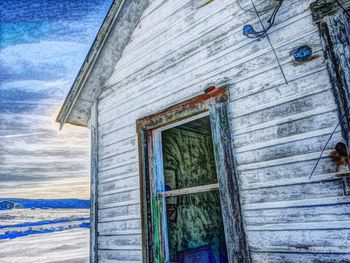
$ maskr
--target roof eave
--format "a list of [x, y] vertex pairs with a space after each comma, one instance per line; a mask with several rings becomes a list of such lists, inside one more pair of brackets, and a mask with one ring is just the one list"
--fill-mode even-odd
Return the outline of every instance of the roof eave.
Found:
[[114, 23], [125, 0], [115, 0], [111, 6], [104, 20], [92, 45], [80, 69], [78, 74], [73, 83], [72, 86], [67, 95], [56, 119], [56, 122], [60, 123], [60, 129], [62, 129], [65, 123], [69, 123], [73, 125], [83, 126], [86, 127], [88, 123], [78, 123], [72, 122], [67, 120], [82, 90], [91, 70], [93, 67], [103, 47], [103, 45], [108, 36], [111, 29]]

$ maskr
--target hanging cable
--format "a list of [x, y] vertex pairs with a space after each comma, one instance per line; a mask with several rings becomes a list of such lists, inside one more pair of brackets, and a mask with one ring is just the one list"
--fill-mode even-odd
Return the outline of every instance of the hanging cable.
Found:
[[[340, 125], [341, 123], [347, 115], [350, 109], [350, 105], [349, 105], [345, 112], [341, 117], [341, 118], [334, 129], [327, 141], [322, 150], [319, 157], [318, 158], [316, 163], [309, 177], [310, 180], [312, 176], [313, 175], [317, 167], [318, 163], [319, 163], [326, 148], [331, 139]], [[335, 0], [339, 6], [343, 9], [346, 15], [350, 18], [350, 14], [349, 13], [345, 8], [339, 1], [340, 0]], [[348, 155], [350, 154], [348, 153], [347, 153]]]
[[256, 31], [252, 25], [248, 24], [243, 27], [243, 34], [248, 37], [251, 38], [259, 38], [264, 36], [268, 33], [266, 32], [271, 29], [275, 22], [275, 20], [276, 16], [282, 5], [284, 1], [285, 0], [278, 0], [278, 4], [274, 7], [274, 11], [272, 12], [271, 16], [267, 21], [268, 24], [267, 27], [264, 26], [262, 20], [261, 20], [259, 12], [256, 7], [253, 1], [251, 0], [254, 10], [254, 11], [257, 15], [259, 18], [260, 22], [262, 26], [262, 30], [258, 31]]
[[338, 128], [343, 120], [347, 115], [350, 109], [350, 105], [349, 105], [345, 112], [341, 117], [341, 118], [335, 127], [333, 131], [328, 139], [321, 152], [319, 158], [318, 158], [316, 163], [309, 177], [310, 180], [315, 171], [320, 160], [321, 160], [323, 153], [325, 150], [328, 144]]
[[[267, 12], [273, 9], [275, 7], [271, 4], [273, 0], [266, 0], [261, 3], [269, 2], [268, 6], [265, 8], [264, 8], [260, 11], [258, 12], [262, 13]], [[247, 12], [254, 13], [255, 15], [255, 10], [249, 9], [244, 8], [240, 2], [240, 0], [236, 0], [238, 6], [242, 11]]]
[[[266, 30], [259, 14], [253, 1], [254, 0], [251, 0], [251, 2], [255, 11], [256, 14], [263, 29], [264, 30], [260, 32], [265, 32], [260, 36], [266, 36], [267, 39], [270, 45], [274, 55], [276, 59], [281, 72], [286, 84], [288, 84], [288, 81], [285, 74], [279, 59], [276, 51]], [[275, 14], [273, 17], [273, 22], [274, 24], [275, 17], [280, 7], [279, 5], [279, 7], [274, 10]], [[280, 5], [283, 3], [283, 0], [280, 0]]]

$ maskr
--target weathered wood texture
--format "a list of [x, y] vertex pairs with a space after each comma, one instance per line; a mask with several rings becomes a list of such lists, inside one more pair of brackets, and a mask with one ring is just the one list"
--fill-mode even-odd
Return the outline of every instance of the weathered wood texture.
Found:
[[315, 22], [319, 22], [328, 17], [331, 17], [338, 14], [338, 13], [344, 11], [341, 9], [350, 10], [350, 2], [346, 0], [340, 0], [336, 1], [330, 0], [317, 0], [311, 4], [311, 6], [313, 17]]
[[[339, 106], [338, 110], [340, 116], [341, 116], [347, 113], [350, 106], [350, 17], [342, 10], [338, 7], [338, 12], [330, 16], [325, 17], [319, 21], [319, 25], [323, 46], [327, 60], [328, 72], [332, 83], [333, 89], [337, 103]], [[350, 115], [347, 116], [342, 123], [343, 134], [349, 144], [349, 139]], [[350, 4], [349, 1], [346, 5], [350, 13]], [[317, 14], [317, 9], [315, 11]]]
[[150, 242], [152, 239], [152, 225], [148, 223], [152, 220], [147, 212], [151, 210], [151, 198], [143, 198], [150, 196], [150, 189], [149, 181], [146, 177], [149, 173], [149, 168], [148, 164], [149, 158], [149, 145], [148, 141], [150, 136], [148, 131], [143, 128], [138, 130], [139, 134], [138, 133], [139, 145], [139, 158], [140, 162], [139, 165], [140, 173], [139, 177], [140, 187], [140, 198], [143, 196], [141, 205], [142, 227], [142, 257], [146, 262], [150, 262], [150, 258], [152, 257], [153, 252], [153, 248], [149, 247]]
[[91, 113], [90, 121], [91, 135], [91, 173], [90, 177], [91, 187], [91, 194], [90, 198], [91, 202], [90, 211], [90, 263], [96, 263], [98, 259], [97, 258], [98, 246], [97, 241], [98, 234], [97, 230], [98, 216], [98, 200], [97, 196], [98, 192], [98, 168], [97, 170], [98, 164], [98, 104], [97, 99], [92, 106]]
[[[211, 132], [210, 122], [208, 116], [209, 104], [214, 103], [223, 102], [228, 100], [226, 88], [215, 88], [203, 94], [174, 105], [154, 114], [149, 115], [137, 120], [137, 126], [139, 141], [140, 179], [142, 198], [142, 204], [143, 226], [144, 252], [143, 259], [147, 262], [161, 262], [168, 261], [167, 243], [171, 239], [167, 237], [166, 219], [162, 211], [165, 209], [165, 197], [158, 194], [164, 191], [164, 181], [163, 174], [165, 171], [165, 177], [168, 166], [166, 163], [180, 162], [173, 160], [167, 162], [166, 155], [163, 155], [162, 148], [162, 138], [166, 137], [170, 140], [168, 144], [164, 145], [164, 154], [175, 146], [182, 145], [184, 153], [193, 142], [187, 140], [194, 137], [189, 137], [174, 144], [170, 143], [176, 138], [175, 134], [181, 135], [175, 132], [172, 137], [166, 135], [168, 131], [164, 131], [161, 136], [161, 131], [165, 125], [168, 129], [176, 125], [180, 125], [184, 120], [189, 121], [192, 117], [197, 119], [206, 116], [206, 121], [201, 121], [209, 131], [196, 139], [204, 137], [208, 144], [208, 136]], [[189, 162], [183, 162], [179, 166], [173, 167], [170, 170], [184, 171], [190, 169], [195, 169], [198, 164], [197, 160], [192, 168]], [[188, 123], [181, 126], [191, 130], [197, 125], [189, 125]], [[193, 157], [194, 151], [188, 151], [186, 158], [190, 159], [188, 154]], [[188, 135], [194, 132], [186, 130], [181, 132]], [[174, 158], [185, 158], [181, 155]], [[170, 156], [176, 157], [170, 151]], [[147, 133], [147, 141], [144, 140], [145, 136]], [[200, 156], [199, 151], [196, 157]], [[161, 234], [161, 230], [165, 235]]]
[[[334, 176], [336, 169], [328, 159], [329, 150], [343, 137], [340, 131], [334, 135], [312, 179], [307, 179], [324, 144], [339, 119], [337, 106], [329, 79], [317, 25], [313, 21], [308, 1], [289, 0], [285, 1], [270, 32], [270, 37], [289, 83], [285, 84], [271, 48], [265, 39], [258, 41], [242, 36], [242, 26], [247, 23], [260, 25], [257, 17], [251, 13], [243, 12], [232, 0], [217, 0], [200, 8], [193, 7], [193, 0], [151, 0], [106, 84], [99, 103], [99, 153], [101, 157], [99, 164], [99, 206], [98, 214], [101, 227], [98, 238], [100, 262], [142, 262], [141, 243], [134, 241], [120, 246], [108, 239], [141, 238], [140, 209], [140, 197], [136, 194], [139, 184], [137, 177], [139, 171], [136, 126], [136, 120], [200, 94], [210, 85], [227, 86], [230, 94], [229, 113], [238, 180], [249, 246], [253, 262], [350, 262], [350, 253], [347, 249], [350, 224], [341, 224], [350, 220], [348, 209], [350, 198], [344, 195], [342, 179]], [[313, 48], [314, 55], [311, 60], [301, 64], [294, 63], [291, 51], [305, 43]]]
[[[328, 71], [331, 81], [333, 87], [333, 91], [338, 105], [338, 110], [341, 121], [342, 135], [349, 146], [350, 140], [350, 113], [349, 115], [350, 107], [350, 1], [338, 1], [335, 5], [324, 0], [319, 0], [312, 4], [312, 8], [314, 18], [318, 23], [320, 30], [323, 47], [327, 59]], [[349, 187], [350, 183], [350, 177], [344, 177], [344, 191], [346, 195], [350, 195]], [[332, 10], [332, 14], [320, 15], [324, 9]]]
[[108, 13], [92, 47], [78, 74], [61, 110], [57, 119], [62, 125], [66, 122], [78, 125], [85, 126], [88, 122], [91, 113], [89, 111], [95, 99], [101, 91], [104, 83], [112, 73], [113, 67], [118, 60], [134, 29], [138, 22], [141, 15], [148, 4], [148, 0], [137, 1], [115, 0], [112, 5]]
[[231, 133], [228, 118], [227, 107], [227, 103], [211, 104], [210, 113], [210, 117], [212, 129], [213, 142], [215, 157], [216, 168], [220, 191], [221, 208], [224, 224], [226, 236], [227, 252], [230, 263], [250, 263], [250, 257], [249, 250], [244, 229], [244, 224], [241, 210], [240, 193], [232, 148], [231, 149], [232, 142]]

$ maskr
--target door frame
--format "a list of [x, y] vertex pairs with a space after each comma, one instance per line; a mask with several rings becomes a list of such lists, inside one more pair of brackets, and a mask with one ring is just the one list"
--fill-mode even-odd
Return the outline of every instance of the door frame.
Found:
[[154, 185], [154, 176], [156, 171], [154, 158], [157, 158], [153, 148], [156, 147], [153, 135], [154, 131], [166, 126], [176, 125], [191, 118], [207, 113], [210, 117], [212, 135], [218, 180], [222, 214], [224, 226], [228, 259], [230, 263], [234, 263], [239, 262], [246, 263], [250, 262], [250, 257], [249, 250], [244, 229], [244, 224], [242, 216], [239, 189], [234, 157], [232, 149], [232, 139], [229, 122], [228, 113], [228, 93], [226, 88], [219, 88], [211, 87], [203, 94], [175, 105], [156, 113], [137, 120], [137, 125], [139, 152], [139, 158], [142, 234], [143, 252], [143, 262], [152, 263], [161, 263], [166, 262], [165, 256], [166, 254], [165, 241], [160, 233], [164, 230], [165, 224], [162, 216], [164, 207], [160, 200], [152, 191], [151, 185]]
[[[350, 23], [350, 1], [340, 0], [339, 2], [331, 0], [317, 0], [310, 5], [314, 21], [318, 27], [325, 59], [327, 63], [327, 69], [334, 96], [338, 111], [342, 135], [348, 146], [350, 145], [350, 63], [350, 53], [343, 50], [349, 50], [350, 44], [350, 37], [349, 33]], [[350, 196], [350, 177], [343, 177], [343, 189], [345, 195]]]
[[[344, 54], [344, 49], [348, 49], [350, 45], [350, 36], [347, 35], [350, 19], [345, 13], [344, 8], [350, 14], [350, 2], [342, 0], [338, 3], [332, 0], [317, 0], [310, 5], [314, 21], [318, 27], [320, 34], [323, 49], [330, 81], [338, 109], [339, 118], [341, 119], [342, 134], [348, 145], [350, 144], [350, 113], [346, 114], [350, 105], [350, 66], [348, 62], [350, 59], [350, 53]], [[348, 115], [344, 118], [341, 118], [344, 114]]]

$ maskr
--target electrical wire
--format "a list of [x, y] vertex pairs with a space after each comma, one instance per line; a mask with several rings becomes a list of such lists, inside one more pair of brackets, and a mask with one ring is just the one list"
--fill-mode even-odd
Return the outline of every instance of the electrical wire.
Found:
[[348, 10], [346, 10], [344, 6], [338, 1], [340, 0], [335, 0], [339, 6], [343, 9], [345, 13], [348, 17], [349, 18], [350, 18], [350, 14]]
[[[319, 163], [326, 148], [331, 139], [340, 125], [343, 120], [347, 115], [350, 109], [350, 104], [349, 106], [345, 112], [341, 117], [341, 118], [331, 134], [323, 148], [318, 159], [309, 177], [310, 180], [315, 171], [317, 167], [318, 163]], [[343, 9], [346, 15], [350, 18], [350, 14], [349, 13], [341, 3], [337, 0], [334, 1]]]
[[257, 10], [256, 6], [253, 1], [251, 1], [254, 9], [254, 11], [259, 18], [261, 24], [263, 29], [260, 31], [255, 31], [255, 29], [250, 25], [246, 25], [244, 31], [244, 33], [247, 37], [252, 38], [259, 38], [264, 36], [265, 34], [266, 36], [267, 31], [271, 29], [275, 22], [276, 16], [282, 5], [284, 1], [285, 0], [279, 0], [279, 1], [278, 5], [274, 7], [274, 11], [272, 12], [271, 17], [267, 20], [268, 26], [266, 27], [263, 26], [260, 16], [260, 12]]
[[[263, 29], [264, 35], [266, 35], [266, 37], [271, 47], [273, 52], [276, 59], [281, 72], [286, 84], [288, 84], [288, 81], [285, 74], [281, 64], [279, 58], [275, 49], [267, 32], [267, 31], [264, 26], [258, 11], [257, 10], [255, 5], [253, 1], [254, 0], [251, 0], [251, 2], [258, 18]], [[279, 5], [278, 9], [277, 7], [274, 12], [277, 14], [278, 10], [280, 7]], [[281, 5], [283, 1], [281, 0], [280, 1], [280, 5]], [[274, 24], [275, 15], [273, 18], [273, 22]]]
[[347, 115], [350, 109], [350, 104], [349, 106], [345, 112], [342, 116], [338, 123], [331, 134], [323, 148], [317, 161], [309, 177], [310, 180], [315, 171], [317, 167], [318, 163], [319, 163], [326, 148], [331, 139], [340, 125], [343, 120]]
[[[269, 2], [268, 7], [265, 8], [258, 12], [261, 12], [259, 13], [267, 12], [273, 9], [275, 7], [272, 5], [271, 4], [273, 0], [266, 0], [261, 3], [261, 4], [267, 2]], [[242, 11], [247, 12], [254, 13], [255, 15], [255, 10], [249, 9], [245, 9], [240, 2], [240, 0], [236, 0], [237, 4]]]
[[[271, 10], [275, 8], [275, 9], [270, 19], [268, 20], [269, 26], [265, 28], [260, 16], [259, 12], [254, 4], [253, 0], [251, 0], [252, 5], [254, 10], [250, 10], [243, 8], [239, 0], [235, 0], [240, 9], [245, 12], [249, 12], [254, 13], [258, 16], [259, 21], [263, 29], [264, 30], [257, 32], [255, 30], [253, 36], [247, 35], [247, 37], [252, 38], [259, 38], [265, 36], [269, 42], [269, 43], [276, 58], [280, 69], [285, 80], [286, 84], [288, 84], [288, 81], [285, 75], [281, 64], [274, 47], [269, 36], [267, 32], [274, 24], [276, 15], [280, 8], [284, 0], [279, 0], [279, 4], [275, 7], [273, 7], [271, 5], [272, 0], [271, 0], [268, 8], [263, 9], [260, 13]], [[315, 171], [317, 167], [328, 144], [338, 128], [345, 117], [348, 113], [350, 109], [350, 104], [344, 113], [341, 118], [335, 127], [323, 148], [311, 173], [309, 178], [310, 180]], [[339, 6], [343, 9], [346, 15], [350, 18], [350, 13], [345, 8], [339, 1], [340, 0], [335, 0]]]

